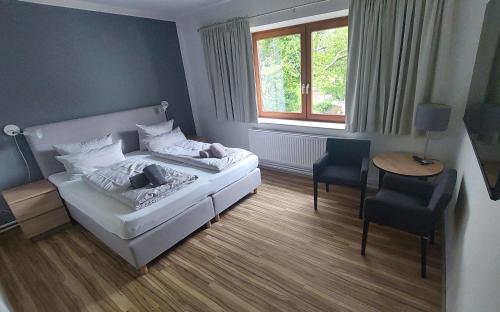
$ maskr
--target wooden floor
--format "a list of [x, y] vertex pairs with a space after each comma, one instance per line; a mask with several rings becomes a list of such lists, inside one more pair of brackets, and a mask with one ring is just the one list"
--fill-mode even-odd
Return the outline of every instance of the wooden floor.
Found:
[[428, 279], [420, 279], [419, 254], [419, 238], [375, 225], [370, 227], [366, 257], [360, 257], [361, 221], [357, 218], [358, 192], [347, 188], [333, 187], [328, 194], [322, 189], [320, 193], [319, 212], [315, 213], [312, 207], [312, 184], [310, 179], [265, 170], [263, 174], [263, 184], [257, 195], [250, 195], [226, 213], [209, 229], [199, 231], [151, 263], [149, 274], [142, 276], [96, 240], [80, 226], [73, 226], [34, 244], [24, 239], [19, 229], [0, 235], [0, 311], [260, 311], [440, 311], [441, 293], [441, 248], [438, 235], [436, 245], [429, 247]]

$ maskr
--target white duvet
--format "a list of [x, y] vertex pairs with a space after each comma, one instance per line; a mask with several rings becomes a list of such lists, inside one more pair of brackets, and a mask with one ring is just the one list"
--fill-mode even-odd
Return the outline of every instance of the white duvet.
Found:
[[[82, 177], [84, 181], [96, 189], [120, 201], [136, 210], [142, 209], [160, 200], [193, 182], [197, 180], [197, 176], [184, 173], [173, 169], [165, 165], [160, 162], [138, 158], [126, 160], [106, 168], [98, 170]], [[164, 168], [167, 174], [167, 183], [159, 187], [147, 186], [143, 188], [136, 189], [132, 189], [129, 178], [133, 176], [142, 173], [144, 168], [152, 164], [156, 164]]]
[[201, 158], [199, 154], [201, 150], [205, 150], [209, 148], [211, 144], [189, 140], [185, 140], [172, 145], [166, 146], [150, 147], [152, 152], [155, 156], [207, 169], [215, 171], [222, 171], [227, 168], [245, 158], [253, 154], [250, 152], [243, 149], [235, 148], [225, 148], [227, 156], [220, 159], [216, 158]]

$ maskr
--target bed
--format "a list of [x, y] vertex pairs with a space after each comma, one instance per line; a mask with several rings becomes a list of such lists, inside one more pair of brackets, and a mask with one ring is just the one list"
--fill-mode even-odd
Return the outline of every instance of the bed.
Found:
[[[43, 139], [31, 137], [26, 138], [36, 160], [45, 178], [55, 184], [72, 218], [130, 264], [146, 274], [148, 263], [201, 227], [210, 225], [212, 219], [219, 220], [219, 214], [250, 193], [255, 192], [261, 181], [258, 159], [255, 155], [251, 155], [237, 164], [221, 172], [214, 172], [167, 160], [158, 158], [147, 152], [138, 151], [139, 143], [135, 124], [154, 124], [164, 120], [164, 115], [154, 107], [147, 107], [137, 109], [32, 127], [25, 130], [32, 131], [40, 129], [43, 134]], [[54, 144], [69, 143], [105, 134], [111, 133], [115, 141], [121, 139], [123, 143], [123, 149], [127, 159], [140, 158], [159, 160], [173, 169], [198, 176], [195, 182], [144, 209], [134, 211], [117, 200], [98, 191], [81, 179], [71, 180], [61, 164], [55, 159], [56, 153], [53, 149]]]

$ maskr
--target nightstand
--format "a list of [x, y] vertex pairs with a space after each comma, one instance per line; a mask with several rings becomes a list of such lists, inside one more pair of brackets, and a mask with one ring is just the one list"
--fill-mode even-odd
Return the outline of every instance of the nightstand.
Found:
[[55, 186], [46, 180], [42, 180], [36, 182], [17, 187], [12, 189], [3, 191], [2, 194], [12, 212], [25, 235], [30, 239], [44, 233], [70, 222], [64, 205], [59, 195]]

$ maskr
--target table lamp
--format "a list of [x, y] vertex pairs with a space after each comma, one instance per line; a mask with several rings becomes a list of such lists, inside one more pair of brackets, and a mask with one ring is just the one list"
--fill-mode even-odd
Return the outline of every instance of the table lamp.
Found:
[[434, 104], [430, 103], [428, 104], [424, 104], [418, 105], [416, 113], [415, 124], [415, 128], [419, 130], [426, 131], [426, 140], [424, 152], [424, 160], [427, 164], [432, 163], [427, 157], [428, 146], [430, 138], [430, 132], [439, 132], [447, 130], [451, 112], [451, 107], [447, 105], [443, 104]]

